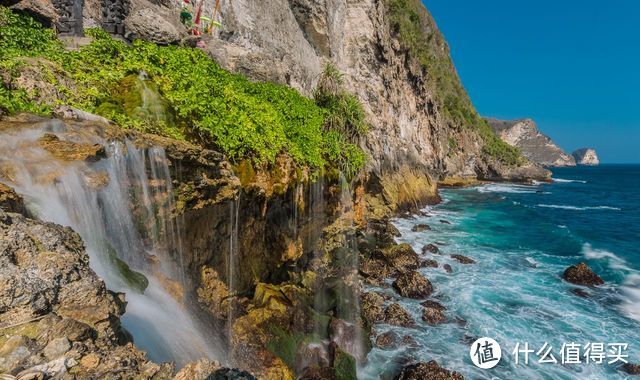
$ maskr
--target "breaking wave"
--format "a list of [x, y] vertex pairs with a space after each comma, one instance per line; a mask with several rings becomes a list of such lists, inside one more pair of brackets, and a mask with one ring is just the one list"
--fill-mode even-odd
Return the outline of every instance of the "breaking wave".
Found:
[[558, 183], [587, 183], [587, 181], [586, 180], [568, 179], [556, 178], [552, 178], [552, 181]]
[[609, 210], [620, 211], [621, 209], [617, 207], [605, 206], [586, 206], [582, 207], [567, 205], [540, 204], [535, 205], [538, 207], [550, 208], [581, 211], [590, 210]]

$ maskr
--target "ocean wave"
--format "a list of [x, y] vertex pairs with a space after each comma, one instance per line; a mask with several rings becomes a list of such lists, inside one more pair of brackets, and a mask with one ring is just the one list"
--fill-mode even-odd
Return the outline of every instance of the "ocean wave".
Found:
[[618, 256], [614, 253], [603, 249], [599, 249], [593, 248], [590, 243], [584, 243], [582, 247], [582, 253], [585, 258], [591, 260], [607, 259], [609, 268], [613, 270], [617, 270], [625, 272], [628, 274], [627, 278], [628, 280], [630, 275], [636, 276], [639, 272], [634, 269], [629, 267], [626, 261]]
[[617, 207], [607, 206], [586, 206], [582, 207], [567, 205], [540, 204], [537, 205], [537, 207], [552, 208], [558, 209], [573, 210], [581, 211], [590, 210], [609, 210], [620, 211], [621, 209]]
[[636, 274], [631, 274], [626, 278], [625, 282], [621, 288], [622, 292], [626, 298], [624, 302], [620, 308], [623, 313], [628, 317], [637, 321], [640, 321], [640, 274], [634, 273]]
[[534, 186], [520, 185], [510, 184], [490, 184], [482, 186], [476, 188], [478, 192], [485, 193], [536, 193], [538, 189]]
[[552, 181], [558, 183], [587, 183], [587, 181], [586, 180], [568, 179], [556, 178], [552, 178]]

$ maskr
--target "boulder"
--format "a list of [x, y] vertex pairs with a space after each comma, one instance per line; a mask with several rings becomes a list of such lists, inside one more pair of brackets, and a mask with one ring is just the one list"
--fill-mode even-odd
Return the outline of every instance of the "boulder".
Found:
[[427, 259], [422, 261], [421, 267], [436, 268], [439, 266], [438, 262], [435, 260], [431, 259]]
[[377, 258], [366, 258], [361, 261], [359, 268], [359, 273], [370, 283], [375, 285], [379, 285], [384, 279], [393, 275], [397, 273], [395, 269], [390, 267], [388, 263], [385, 260]]
[[432, 380], [462, 380], [465, 378], [459, 373], [454, 371], [450, 371], [438, 365], [435, 361], [432, 360], [426, 363], [422, 362], [406, 366], [394, 380], [423, 380], [427, 379]]
[[305, 369], [305, 370], [300, 380], [337, 380], [334, 368], [328, 367], [309, 367]]
[[626, 363], [619, 368], [623, 371], [631, 375], [637, 376], [640, 375], [640, 364]]
[[568, 282], [579, 285], [592, 286], [601, 285], [605, 282], [585, 263], [583, 262], [569, 267], [564, 271], [562, 278]]
[[452, 273], [453, 272], [452, 268], [450, 264], [444, 264], [443, 266], [444, 270], [448, 273]]
[[433, 254], [439, 254], [439, 248], [434, 244], [431, 243], [426, 245], [422, 248], [422, 254], [432, 253]]
[[150, 41], [162, 45], [177, 44], [186, 34], [186, 29], [177, 21], [178, 17], [173, 17], [177, 22], [169, 22], [173, 18], [158, 17], [158, 10], [164, 9], [161, 7], [157, 7], [150, 3], [148, 7], [133, 9], [127, 18], [125, 22], [127, 30], [131, 35], [131, 37]]
[[248, 372], [239, 369], [233, 368], [222, 368], [217, 370], [209, 375], [203, 378], [207, 380], [256, 380], [258, 379]]
[[51, 360], [56, 359], [63, 355], [71, 349], [71, 345], [69, 341], [65, 336], [60, 338], [54, 339], [47, 344], [43, 351], [46, 357]]
[[406, 327], [410, 327], [414, 325], [415, 321], [408, 312], [397, 303], [391, 303], [384, 311], [383, 321], [388, 324], [397, 326]]
[[345, 380], [357, 380], [357, 364], [354, 357], [342, 349], [336, 344], [333, 341], [329, 346], [329, 352], [331, 359], [331, 366], [334, 370], [336, 379]]
[[0, 209], [9, 212], [23, 214], [25, 213], [25, 208], [24, 203], [22, 197], [17, 194], [14, 189], [0, 182]]
[[442, 311], [446, 310], [446, 309], [443, 305], [436, 301], [432, 300], [427, 300], [423, 302], [420, 305], [426, 308], [431, 308], [436, 309]]
[[396, 333], [392, 331], [389, 331], [379, 335], [376, 339], [375, 344], [378, 348], [386, 350], [396, 348], [398, 344], [399, 338]]
[[431, 227], [427, 224], [417, 224], [412, 227], [411, 231], [416, 232], [421, 232], [429, 230], [431, 230]]
[[401, 296], [416, 299], [426, 298], [433, 293], [433, 287], [429, 280], [416, 271], [410, 271], [400, 275], [393, 283], [394, 288]]
[[366, 292], [361, 295], [361, 312], [363, 317], [371, 324], [380, 321], [383, 317], [383, 312], [384, 298], [380, 294], [373, 292]]
[[6, 341], [0, 337], [0, 372], [21, 373], [20, 378], [40, 373], [46, 378], [57, 378], [72, 368], [74, 378], [101, 378], [105, 373], [116, 372], [120, 378], [150, 378], [146, 371], [151, 367], [158, 378], [170, 378], [173, 369], [171, 364], [159, 365], [151, 362], [129, 342], [130, 338], [120, 325], [120, 317], [124, 312], [124, 301], [117, 295], [107, 290], [104, 283], [89, 266], [89, 259], [80, 236], [69, 228], [33, 220], [18, 214], [8, 214], [0, 209], [0, 279], [0, 304], [5, 305], [0, 314], [0, 326], [4, 335], [11, 334], [15, 337]]
[[468, 257], [458, 254], [452, 254], [451, 257], [457, 261], [462, 264], [472, 264], [476, 263], [475, 260], [472, 259]]
[[401, 343], [399, 343], [403, 346], [414, 348], [418, 347], [418, 344], [415, 339], [410, 335], [405, 335], [402, 339]]
[[435, 325], [440, 324], [446, 322], [446, 318], [442, 309], [434, 307], [424, 307], [422, 315], [422, 320], [431, 325]]
[[416, 269], [420, 266], [420, 259], [418, 255], [409, 244], [404, 243], [402, 244], [398, 244], [382, 250], [381, 254], [385, 261], [392, 267], [402, 272], [407, 270]]

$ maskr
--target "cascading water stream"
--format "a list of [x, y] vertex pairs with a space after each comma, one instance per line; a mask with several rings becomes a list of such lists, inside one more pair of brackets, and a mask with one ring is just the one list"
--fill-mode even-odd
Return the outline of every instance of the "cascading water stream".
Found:
[[234, 200], [229, 202], [230, 218], [229, 229], [229, 256], [227, 262], [227, 287], [230, 299], [228, 303], [227, 324], [227, 338], [230, 346], [233, 338], [233, 323], [236, 317], [235, 312], [236, 303], [233, 299], [235, 295], [235, 281], [237, 269], [237, 260], [239, 247], [238, 242], [238, 227], [239, 219], [240, 195]]
[[360, 363], [364, 358], [367, 352], [363, 346], [362, 332], [360, 320], [360, 287], [358, 271], [359, 265], [359, 254], [357, 240], [355, 233], [354, 207], [352, 195], [351, 187], [345, 176], [341, 172], [340, 179], [340, 201], [343, 211], [342, 217], [346, 223], [345, 234], [346, 246], [344, 252], [345, 257], [340, 260], [341, 264], [340, 273], [343, 280], [339, 283], [337, 299], [341, 300], [342, 308], [339, 309], [338, 317], [344, 320], [353, 326], [355, 339], [349, 339], [345, 344], [344, 349], [354, 356]]
[[[110, 290], [126, 293], [128, 304], [122, 323], [133, 336], [137, 346], [148, 352], [153, 361], [174, 361], [179, 365], [201, 358], [215, 359], [221, 357], [210, 337], [199, 328], [184, 302], [182, 291], [183, 277], [182, 247], [179, 222], [171, 216], [174, 204], [170, 173], [164, 150], [160, 148], [139, 149], [130, 142], [109, 142], [83, 127], [65, 124], [58, 120], [49, 120], [26, 127], [5, 129], [0, 143], [0, 166], [8, 175], [1, 179], [23, 196], [31, 214], [40, 219], [71, 227], [82, 236], [93, 270], [103, 278]], [[54, 133], [62, 141], [71, 141], [85, 145], [100, 144], [106, 147], [106, 157], [96, 162], [68, 161], [55, 157], [38, 142], [45, 132]], [[148, 285], [142, 293], [140, 274], [132, 271], [129, 267], [144, 274], [148, 280]]]

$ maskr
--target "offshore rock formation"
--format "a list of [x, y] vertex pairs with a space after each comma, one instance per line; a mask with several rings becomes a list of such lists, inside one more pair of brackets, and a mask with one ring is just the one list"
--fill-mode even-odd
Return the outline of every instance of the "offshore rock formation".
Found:
[[548, 137], [538, 130], [535, 122], [530, 119], [525, 119], [508, 121], [486, 118], [487, 121], [502, 140], [513, 146], [518, 147], [526, 158], [535, 163], [549, 167], [575, 166], [576, 163], [573, 157], [567, 154]]
[[590, 286], [601, 285], [605, 283], [587, 264], [583, 263], [578, 263], [580, 264], [573, 265], [567, 268], [564, 272], [562, 277], [567, 281], [574, 284], [581, 285]]
[[582, 148], [573, 152], [572, 155], [578, 165], [597, 166], [600, 162], [595, 150], [596, 149], [590, 148]]

